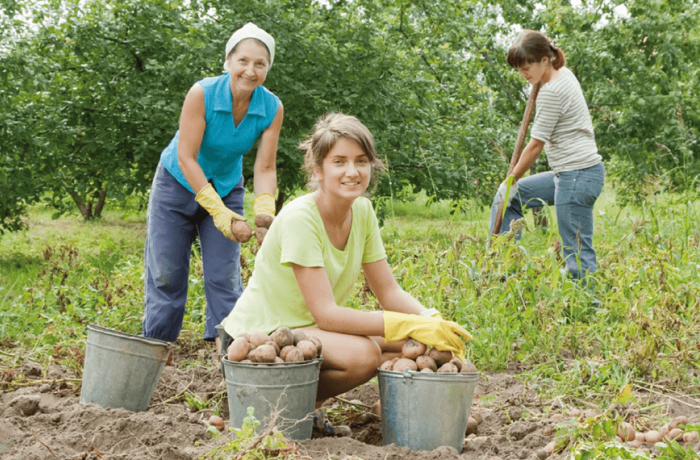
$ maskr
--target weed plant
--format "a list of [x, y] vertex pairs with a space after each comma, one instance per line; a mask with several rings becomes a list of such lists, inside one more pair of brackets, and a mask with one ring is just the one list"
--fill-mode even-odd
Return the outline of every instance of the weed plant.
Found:
[[[563, 276], [554, 209], [543, 210], [551, 225], [538, 228], [529, 216], [521, 240], [500, 236], [487, 248], [487, 210], [463, 202], [457, 207], [433, 202], [429, 218], [420, 218], [426, 199], [391, 207], [382, 232], [390, 264], [400, 285], [429, 307], [437, 307], [444, 316], [465, 325], [475, 338], [467, 347], [468, 357], [482, 370], [503, 370], [513, 363], [521, 363], [537, 389], [545, 393], [592, 401], [609, 402], [627, 384], [647, 387], [662, 381], [665, 388], [686, 390], [700, 387], [700, 244], [700, 205], [687, 197], [654, 191], [638, 207], [618, 207], [613, 194], [606, 191], [595, 207], [595, 245], [600, 269], [585, 287]], [[56, 360], [81, 373], [87, 324], [94, 323], [132, 333], [140, 333], [143, 310], [143, 257], [144, 221], [142, 213], [120, 224], [119, 216], [107, 216], [103, 221], [83, 223], [69, 218], [51, 222], [40, 210], [32, 216], [30, 230], [0, 239], [0, 364], [12, 368], [28, 358], [43, 363]], [[196, 244], [192, 251], [188, 298], [183, 337], [194, 342], [202, 334], [206, 307], [199, 251]], [[377, 309], [377, 303], [366, 284], [361, 282], [347, 305], [360, 309]], [[243, 274], [245, 283], [254, 267], [257, 243], [243, 245]]]

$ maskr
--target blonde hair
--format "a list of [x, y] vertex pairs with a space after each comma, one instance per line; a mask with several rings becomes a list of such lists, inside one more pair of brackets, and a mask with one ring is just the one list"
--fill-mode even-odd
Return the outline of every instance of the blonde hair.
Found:
[[305, 152], [304, 163], [304, 168], [307, 174], [308, 182], [307, 186], [313, 190], [318, 189], [318, 182], [314, 178], [315, 166], [321, 167], [324, 160], [339, 139], [344, 138], [351, 140], [357, 143], [369, 158], [372, 169], [372, 178], [373, 188], [376, 188], [377, 180], [375, 172], [384, 171], [386, 167], [376, 153], [373, 136], [367, 127], [355, 117], [337, 112], [334, 113], [327, 113], [320, 117], [314, 125], [312, 134], [299, 144], [299, 149]]

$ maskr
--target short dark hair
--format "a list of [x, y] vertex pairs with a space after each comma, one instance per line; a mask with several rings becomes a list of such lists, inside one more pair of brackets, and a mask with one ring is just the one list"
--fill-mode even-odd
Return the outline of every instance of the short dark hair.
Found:
[[541, 32], [525, 29], [518, 35], [509, 49], [507, 55], [507, 61], [510, 66], [516, 69], [526, 64], [538, 62], [541, 62], [542, 58], [549, 58], [554, 68], [558, 69], [564, 66], [566, 62], [566, 58], [564, 53], [554, 42], [554, 41]]

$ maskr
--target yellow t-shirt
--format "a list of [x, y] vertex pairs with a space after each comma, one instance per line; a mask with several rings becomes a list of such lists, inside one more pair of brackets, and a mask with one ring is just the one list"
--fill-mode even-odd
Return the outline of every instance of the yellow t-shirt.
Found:
[[243, 332], [250, 333], [260, 331], [269, 333], [283, 326], [294, 328], [317, 325], [306, 305], [291, 266], [291, 262], [306, 267], [324, 267], [331, 284], [333, 295], [338, 305], [345, 305], [357, 280], [363, 263], [370, 263], [386, 258], [377, 220], [370, 201], [365, 198], [357, 198], [352, 205], [352, 222], [349, 236], [345, 249], [341, 251], [334, 247], [328, 239], [316, 202], [310, 193], [294, 200], [285, 206], [273, 222], [255, 259], [255, 269], [246, 288], [232, 311], [221, 323], [232, 338]]

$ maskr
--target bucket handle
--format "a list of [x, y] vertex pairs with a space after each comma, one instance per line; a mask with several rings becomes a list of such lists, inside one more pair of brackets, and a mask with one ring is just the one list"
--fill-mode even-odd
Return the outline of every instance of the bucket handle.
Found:
[[409, 367], [406, 367], [403, 371], [403, 377], [404, 381], [409, 379], [413, 380], [413, 376]]

